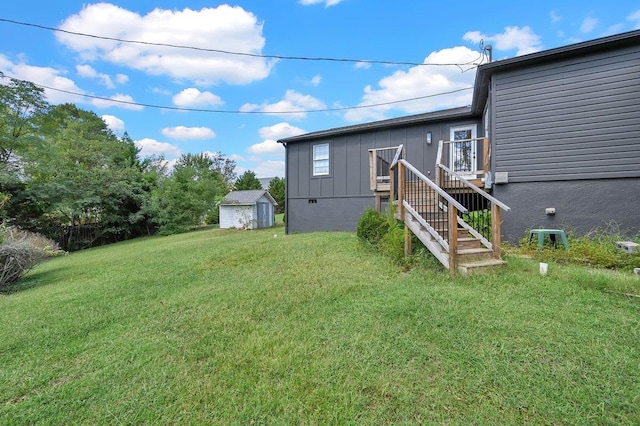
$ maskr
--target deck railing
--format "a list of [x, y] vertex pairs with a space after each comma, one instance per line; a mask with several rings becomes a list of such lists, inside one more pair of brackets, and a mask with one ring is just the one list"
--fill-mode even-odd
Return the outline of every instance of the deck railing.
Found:
[[[448, 141], [439, 141], [436, 163], [447, 167], [451, 170], [470, 179], [484, 178], [490, 170], [490, 146], [488, 137]], [[440, 175], [436, 174], [436, 183], [439, 183]]]
[[[454, 270], [457, 263], [458, 219], [459, 214], [468, 214], [468, 210], [445, 191], [405, 160], [401, 159], [392, 166], [392, 170], [397, 168], [398, 172], [397, 193], [392, 190], [391, 197], [392, 201], [397, 195], [398, 214], [401, 220], [405, 221], [409, 215], [416, 221], [442, 246], [445, 251], [442, 255], [446, 257], [440, 260], [448, 267]], [[410, 239], [405, 237], [405, 244], [410, 244]]]
[[390, 191], [391, 173], [390, 174], [391, 165], [403, 157], [404, 148], [402, 144], [398, 146], [385, 148], [371, 149], [369, 150], [370, 184], [370, 189], [375, 192], [383, 192]]
[[[481, 241], [484, 246], [492, 250], [495, 258], [500, 258], [501, 232], [501, 210], [510, 211], [509, 207], [492, 196], [472, 182], [477, 175], [481, 173], [486, 176], [489, 165], [488, 138], [479, 138], [460, 141], [450, 141], [446, 142], [440, 141], [438, 150], [436, 166], [436, 179], [440, 187], [444, 189], [469, 210], [468, 214], [461, 214], [458, 220], [460, 225]], [[472, 142], [481, 140], [487, 149], [483, 148], [483, 164], [484, 170], [461, 173], [452, 169], [442, 162], [453, 157], [446, 154], [456, 142]]]

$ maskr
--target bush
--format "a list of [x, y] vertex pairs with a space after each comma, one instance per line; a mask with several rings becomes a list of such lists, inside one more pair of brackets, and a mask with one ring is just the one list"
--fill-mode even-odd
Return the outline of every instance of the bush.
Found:
[[25, 274], [45, 258], [65, 254], [58, 246], [55, 242], [41, 235], [11, 227], [0, 226], [0, 292], [5, 292], [21, 278]]
[[357, 236], [362, 240], [367, 242], [373, 246], [377, 246], [382, 239], [389, 230], [389, 224], [385, 215], [369, 207], [365, 211], [359, 220], [357, 226]]

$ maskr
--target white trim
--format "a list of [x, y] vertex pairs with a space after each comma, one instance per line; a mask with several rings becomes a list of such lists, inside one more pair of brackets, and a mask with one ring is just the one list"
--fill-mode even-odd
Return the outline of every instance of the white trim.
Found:
[[[323, 143], [313, 144], [312, 147], [312, 160], [311, 164], [312, 172], [312, 176], [328, 176], [330, 173], [330, 162], [331, 164], [330, 155], [330, 145], [328, 141]], [[316, 147], [320, 147], [325, 145], [327, 148], [327, 153], [326, 158], [320, 158], [316, 159]], [[316, 172], [316, 161], [327, 161], [326, 172]]]

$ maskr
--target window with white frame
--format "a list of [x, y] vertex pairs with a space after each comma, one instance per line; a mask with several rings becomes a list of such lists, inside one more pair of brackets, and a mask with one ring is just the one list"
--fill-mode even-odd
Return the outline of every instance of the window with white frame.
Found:
[[313, 145], [313, 176], [329, 175], [329, 143], [322, 144]]

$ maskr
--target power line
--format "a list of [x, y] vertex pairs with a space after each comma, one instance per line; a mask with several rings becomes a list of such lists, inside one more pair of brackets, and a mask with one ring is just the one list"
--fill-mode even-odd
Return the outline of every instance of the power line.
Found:
[[373, 104], [345, 107], [305, 110], [281, 111], [276, 112], [258, 111], [222, 110], [177, 107], [162, 105], [143, 103], [114, 99], [91, 95], [60, 89], [36, 83], [29, 81], [6, 76], [0, 74], [0, 78], [12, 78], [19, 81], [32, 84], [38, 87], [45, 89], [77, 96], [117, 103], [129, 105], [159, 109], [190, 112], [215, 113], [224, 114], [249, 114], [272, 115], [309, 113], [334, 112], [363, 109], [397, 104], [436, 97], [460, 92], [473, 89], [473, 87], [468, 87], [445, 92], [394, 101]]
[[[77, 32], [31, 23], [12, 20], [4, 18], [0, 18], [0, 22], [8, 23], [68, 34], [73, 35], [104, 40], [145, 45], [165, 47], [217, 53], [240, 56], [253, 57], [267, 59], [310, 61], [336, 62], [357, 63], [384, 65], [430, 66], [457, 66], [462, 70], [461, 66], [470, 65], [479, 65], [479, 63], [470, 62], [464, 63], [422, 63], [403, 61], [374, 60], [324, 57], [290, 56], [282, 55], [271, 55], [229, 51], [220, 49], [204, 48], [192, 46], [140, 41], [141, 40], [132, 40]], [[482, 55], [478, 59], [482, 59]]]

